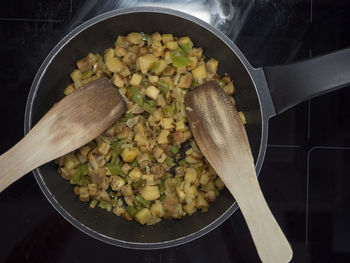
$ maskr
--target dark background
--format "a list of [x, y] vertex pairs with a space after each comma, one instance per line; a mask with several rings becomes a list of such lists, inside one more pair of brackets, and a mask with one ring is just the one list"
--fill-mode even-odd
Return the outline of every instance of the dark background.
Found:
[[[117, 8], [145, 4], [156, 4], [178, 9], [194, 14], [187, 7], [207, 7], [212, 10], [209, 22], [231, 38], [255, 67], [288, 63], [333, 51], [350, 46], [350, 1], [302, 0], [213, 1], [89, 1], [49, 0], [27, 1], [13, 0], [0, 2], [0, 99], [0, 153], [4, 152], [23, 137], [23, 124], [25, 105], [30, 86], [40, 65], [55, 44], [68, 32], [76, 26], [97, 14]], [[348, 203], [350, 199], [350, 106], [350, 88], [345, 88], [303, 103], [288, 111], [271, 119], [266, 159], [259, 177], [262, 189], [271, 209], [291, 243], [294, 253], [293, 262], [350, 262], [350, 209]], [[175, 248], [151, 251], [137, 251], [114, 247], [93, 239], [76, 229], [62, 218], [50, 205], [41, 192], [32, 175], [30, 173], [0, 194], [0, 262], [106, 262], [110, 261], [127, 262], [259, 262], [250, 236], [239, 211], [214, 231], [195, 241]], [[213, 11], [219, 6], [223, 12], [220, 16]], [[224, 19], [231, 12], [233, 16]]]

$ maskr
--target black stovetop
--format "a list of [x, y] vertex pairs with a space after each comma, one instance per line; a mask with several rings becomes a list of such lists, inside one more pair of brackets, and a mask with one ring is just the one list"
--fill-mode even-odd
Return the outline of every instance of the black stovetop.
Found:
[[[164, 6], [190, 12], [220, 29], [234, 41], [254, 66], [283, 64], [333, 51], [350, 46], [350, 5], [349, 1], [305, 0], [237, 0], [217, 2], [213, 0], [183, 1], [147, 1], [47, 0], [27, 1], [13, 0], [0, 2], [0, 56], [2, 60], [0, 64], [0, 123], [0, 153], [4, 152], [23, 137], [23, 122], [26, 99], [36, 71], [53, 46], [70, 30], [93, 16], [109, 10], [137, 5], [151, 5]], [[294, 253], [293, 262], [350, 262], [350, 207], [347, 202], [350, 198], [350, 108], [350, 88], [339, 90], [305, 102], [271, 119], [267, 152], [265, 160], [259, 179], [263, 191], [271, 209], [291, 243]], [[160, 263], [193, 262], [259, 262], [256, 252], [247, 228], [239, 211], [215, 230], [193, 242], [170, 249], [149, 251], [131, 250], [111, 246], [93, 239], [76, 229], [54, 210], [41, 192], [32, 175], [30, 173], [0, 194], [0, 262], [130, 262]]]

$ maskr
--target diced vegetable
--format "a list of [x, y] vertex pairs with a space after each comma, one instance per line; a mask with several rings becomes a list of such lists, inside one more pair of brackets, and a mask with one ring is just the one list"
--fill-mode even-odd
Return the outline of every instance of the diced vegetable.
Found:
[[142, 78], [142, 76], [138, 74], [133, 74], [133, 75], [130, 81], [130, 85], [137, 86], [139, 86], [141, 82]]
[[129, 90], [130, 90], [131, 94], [131, 100], [142, 106], [143, 104], [143, 99], [141, 91], [136, 87], [132, 86], [131, 86]]
[[145, 200], [155, 200], [159, 198], [160, 196], [159, 191], [157, 186], [149, 186], [147, 185], [143, 188], [142, 188], [140, 192], [142, 196]]
[[135, 159], [139, 153], [139, 151], [135, 148], [125, 148], [121, 154], [122, 157], [124, 162], [128, 162], [129, 163], [135, 160]]
[[146, 208], [141, 209], [139, 212], [137, 212], [135, 216], [135, 220], [139, 222], [139, 223], [143, 225], [147, 223], [152, 217], [150, 210]]
[[160, 91], [166, 96], [168, 94], [169, 90], [169, 85], [166, 83], [162, 81], [159, 81], [157, 86]]
[[145, 91], [146, 96], [147, 96], [152, 99], [155, 100], [156, 100], [160, 92], [161, 91], [154, 86], [149, 86]]
[[[234, 98], [235, 88], [231, 79], [227, 74], [220, 77], [218, 73], [219, 62], [213, 58], [206, 60], [201, 47], [193, 47], [193, 43], [189, 36], [175, 37], [171, 34], [161, 34], [157, 32], [150, 35], [133, 31], [126, 36], [118, 36], [114, 47], [106, 49], [103, 56], [90, 53], [76, 63], [77, 68], [71, 73], [71, 83], [64, 89], [64, 94], [68, 95], [87, 83], [97, 79], [109, 78], [112, 84], [117, 87], [127, 105], [126, 113], [102, 134], [94, 140], [74, 151], [58, 159], [58, 170], [64, 180], [69, 180], [77, 197], [84, 202], [90, 202], [89, 206], [93, 209], [96, 205], [128, 220], [134, 219], [141, 224], [153, 225], [163, 218], [172, 218], [179, 219], [186, 215], [191, 215], [197, 211], [207, 212], [210, 203], [214, 202], [219, 195], [219, 191], [224, 188], [224, 184], [201, 153], [192, 136], [188, 123], [184, 102], [184, 98], [189, 89], [193, 89], [209, 80], [215, 80], [235, 104]], [[238, 112], [244, 124], [246, 122], [243, 113]]]
[[206, 68], [204, 64], [198, 66], [192, 70], [192, 73], [194, 80], [199, 81], [201, 81], [207, 77], [207, 73]]

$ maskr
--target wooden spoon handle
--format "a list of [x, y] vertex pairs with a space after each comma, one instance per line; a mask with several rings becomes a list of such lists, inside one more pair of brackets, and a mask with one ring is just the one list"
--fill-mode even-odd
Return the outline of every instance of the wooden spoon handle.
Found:
[[[271, 212], [260, 189], [255, 173], [253, 175], [245, 177], [250, 179], [245, 182], [241, 181], [244, 185], [238, 185], [236, 181], [234, 187], [235, 197], [237, 202], [247, 223], [259, 255], [262, 262], [273, 263], [283, 263], [288, 262], [291, 260], [293, 253], [289, 243]], [[231, 187], [229, 184], [227, 187]]]
[[[32, 136], [30, 132], [29, 134], [9, 150], [0, 156], [0, 193], [11, 184], [35, 168], [53, 159], [50, 153], [45, 151], [46, 146], [45, 139]], [[41, 139], [40, 141], [37, 139]]]

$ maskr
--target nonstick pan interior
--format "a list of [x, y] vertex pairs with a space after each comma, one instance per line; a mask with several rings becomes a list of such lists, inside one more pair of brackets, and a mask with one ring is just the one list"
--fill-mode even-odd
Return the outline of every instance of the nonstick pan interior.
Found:
[[[248, 72], [238, 56], [221, 39], [222, 35], [218, 36], [205, 27], [203, 23], [184, 15], [188, 20], [173, 14], [139, 10], [135, 13], [114, 12], [105, 14], [81, 26], [73, 32], [60, 43], [44, 62], [33, 84], [26, 111], [28, 127], [32, 127], [49, 109], [56, 102], [63, 97], [63, 91], [66, 85], [70, 82], [69, 75], [75, 67], [75, 62], [79, 59], [84, 57], [90, 52], [103, 54], [105, 49], [114, 45], [117, 35], [125, 35], [131, 32], [139, 32], [152, 33], [157, 31], [161, 33], [171, 33], [177, 36], [190, 36], [195, 46], [203, 48], [206, 58], [216, 58], [219, 62], [219, 74], [228, 73], [232, 78], [236, 88], [236, 100], [238, 109], [244, 112], [248, 122], [246, 127], [254, 158], [257, 158], [261, 141], [262, 125], [260, 106], [255, 86]], [[227, 190], [223, 191], [219, 197], [206, 213], [198, 212], [192, 216], [187, 216], [180, 220], [165, 220], [153, 226], [142, 226], [133, 221], [129, 222], [99, 208], [89, 209], [89, 203], [80, 202], [72, 190], [72, 186], [60, 177], [57, 171], [57, 166], [52, 162], [39, 168], [35, 171], [36, 177], [42, 189], [49, 200], [53, 205], [66, 219], [85, 232], [99, 239], [116, 245], [137, 248], [157, 248], [175, 245], [191, 240], [213, 229], [235, 210], [234, 200]], [[83, 31], [77, 34], [84, 27]]]

